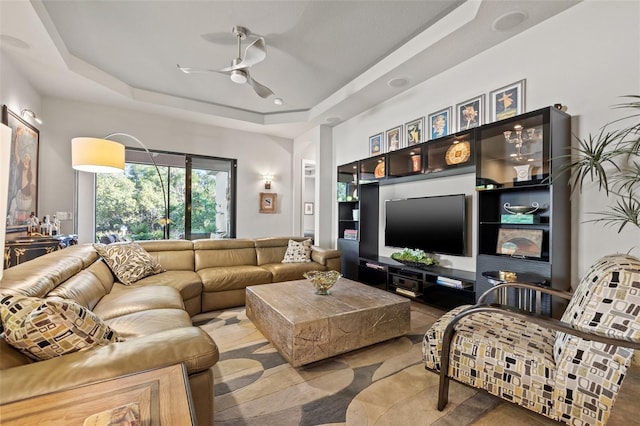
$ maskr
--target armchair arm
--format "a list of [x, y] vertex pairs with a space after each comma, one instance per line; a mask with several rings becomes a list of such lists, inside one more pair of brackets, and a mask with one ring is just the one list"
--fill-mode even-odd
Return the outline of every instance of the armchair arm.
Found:
[[[451, 342], [455, 332], [455, 326], [459, 321], [468, 316], [481, 312], [489, 312], [498, 313], [540, 325], [544, 327], [579, 337], [587, 340], [591, 340], [611, 345], [625, 347], [635, 349], [640, 349], [640, 341], [624, 339], [609, 336], [604, 333], [600, 333], [590, 330], [580, 329], [559, 320], [533, 313], [509, 306], [494, 304], [478, 304], [470, 307], [462, 311], [451, 320], [447, 326], [443, 335], [442, 345], [438, 410], [443, 410], [447, 402], [448, 388], [449, 381], [447, 376], [450, 356]], [[518, 285], [530, 286], [529, 284], [515, 283]], [[541, 290], [536, 285], [536, 290]], [[558, 291], [544, 288], [545, 290]], [[481, 298], [485, 296], [486, 292]]]

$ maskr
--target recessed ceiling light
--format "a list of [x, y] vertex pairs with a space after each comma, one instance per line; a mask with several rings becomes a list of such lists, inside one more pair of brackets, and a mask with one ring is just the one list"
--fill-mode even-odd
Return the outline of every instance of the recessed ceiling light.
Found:
[[504, 14], [493, 21], [492, 28], [496, 31], [507, 31], [514, 28], [526, 20], [528, 16], [525, 12], [521, 11], [512, 11]]
[[27, 49], [30, 47], [27, 43], [20, 39], [9, 35], [4, 34], [0, 34], [0, 43], [8, 45], [14, 47], [18, 48]]
[[405, 86], [408, 82], [408, 79], [403, 77], [398, 77], [400, 78], [394, 78], [388, 81], [387, 85], [391, 87], [396, 87], [396, 88]]
[[282, 98], [275, 98], [273, 101], [274, 104], [279, 106], [283, 105], [283, 101]]

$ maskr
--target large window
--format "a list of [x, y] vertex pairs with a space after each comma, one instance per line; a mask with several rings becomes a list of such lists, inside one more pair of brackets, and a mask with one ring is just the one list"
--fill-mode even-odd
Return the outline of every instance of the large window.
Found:
[[[157, 171], [147, 152], [128, 148], [126, 152], [125, 174], [96, 174], [96, 240], [106, 237], [131, 240], [162, 239], [167, 226], [170, 239], [223, 238], [235, 238], [235, 184], [236, 160], [172, 153], [153, 153]], [[163, 198], [164, 194], [168, 195], [170, 221], [163, 220], [165, 216]]]

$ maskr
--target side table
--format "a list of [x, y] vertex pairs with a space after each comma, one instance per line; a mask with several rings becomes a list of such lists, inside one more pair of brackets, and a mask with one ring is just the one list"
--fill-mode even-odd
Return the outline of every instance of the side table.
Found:
[[147, 425], [197, 425], [184, 363], [124, 376], [71, 389], [38, 396], [0, 406], [0, 424], [8, 426], [31, 424], [99, 426], [126, 424]]
[[[533, 273], [520, 273], [500, 271], [486, 271], [481, 274], [486, 278], [488, 282], [494, 286], [505, 283], [512, 282], [518, 282], [543, 286], [547, 285], [547, 279], [540, 275]], [[513, 300], [516, 307], [528, 310], [533, 312], [535, 299], [533, 290], [527, 289], [512, 289], [515, 291]], [[508, 288], [503, 288], [496, 291], [496, 303], [503, 304], [508, 304], [509, 301]]]

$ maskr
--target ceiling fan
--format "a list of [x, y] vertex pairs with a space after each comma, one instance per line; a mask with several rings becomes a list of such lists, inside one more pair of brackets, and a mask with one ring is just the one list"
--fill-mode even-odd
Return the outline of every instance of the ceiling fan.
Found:
[[232, 33], [237, 37], [238, 52], [238, 56], [232, 61], [231, 66], [217, 70], [215, 69], [206, 69], [187, 67], [183, 67], [178, 64], [178, 68], [187, 74], [212, 72], [225, 74], [230, 76], [231, 80], [235, 83], [242, 84], [246, 83], [250, 84], [257, 94], [264, 99], [274, 95], [272, 90], [251, 78], [249, 70], [252, 66], [262, 61], [266, 58], [266, 45], [263, 37], [258, 38], [246, 47], [243, 59], [241, 55], [241, 41], [247, 37], [250, 33], [248, 28], [237, 26], [232, 29]]

